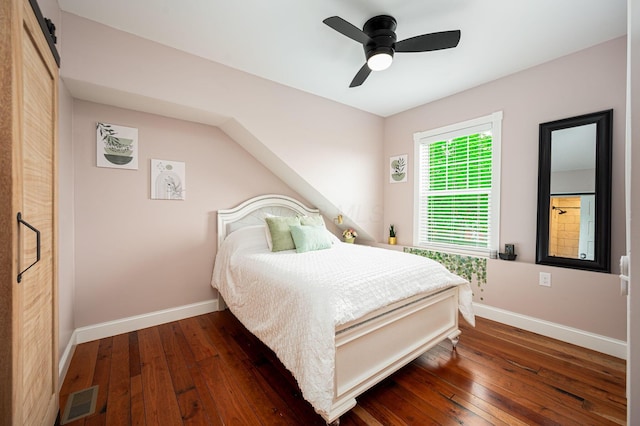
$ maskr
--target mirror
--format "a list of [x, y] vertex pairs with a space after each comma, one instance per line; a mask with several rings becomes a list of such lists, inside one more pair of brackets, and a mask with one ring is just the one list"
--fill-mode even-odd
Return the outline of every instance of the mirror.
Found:
[[606, 272], [610, 272], [611, 160], [612, 132], [612, 110], [608, 110], [540, 124], [539, 129], [539, 164], [536, 263], [540, 264]]

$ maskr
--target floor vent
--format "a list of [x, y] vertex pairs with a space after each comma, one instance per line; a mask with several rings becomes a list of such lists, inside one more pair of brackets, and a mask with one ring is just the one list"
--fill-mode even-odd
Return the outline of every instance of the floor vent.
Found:
[[98, 389], [98, 385], [72, 393], [69, 395], [62, 419], [60, 424], [63, 425], [94, 413], [95, 412]]

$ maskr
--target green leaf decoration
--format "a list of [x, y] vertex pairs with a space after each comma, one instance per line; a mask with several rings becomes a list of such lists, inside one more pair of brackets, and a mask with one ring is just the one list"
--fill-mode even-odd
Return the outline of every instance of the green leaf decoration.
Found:
[[104, 149], [107, 154], [124, 155], [131, 155], [133, 151], [131, 146], [133, 142], [131, 139], [122, 139], [115, 136], [116, 133], [110, 124], [102, 123], [97, 123], [97, 127], [100, 133], [101, 137], [105, 144]]
[[405, 247], [404, 252], [429, 258], [442, 264], [452, 272], [464, 278], [470, 282], [475, 282], [480, 290], [483, 291], [482, 286], [487, 285], [487, 275], [486, 270], [487, 258], [482, 258], [445, 253], [409, 247]]

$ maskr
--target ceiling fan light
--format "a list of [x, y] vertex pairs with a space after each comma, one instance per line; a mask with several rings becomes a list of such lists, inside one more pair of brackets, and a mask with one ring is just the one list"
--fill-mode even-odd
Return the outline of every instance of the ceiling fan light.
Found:
[[373, 55], [367, 60], [367, 64], [369, 68], [373, 71], [379, 71], [387, 69], [392, 63], [393, 59], [392, 55], [386, 52], [381, 52]]

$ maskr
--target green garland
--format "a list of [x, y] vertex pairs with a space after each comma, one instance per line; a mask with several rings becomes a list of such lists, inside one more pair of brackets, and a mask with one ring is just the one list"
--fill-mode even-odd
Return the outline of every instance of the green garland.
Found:
[[[408, 247], [404, 247], [404, 252], [429, 258], [442, 264], [452, 272], [466, 279], [471, 283], [475, 282], [482, 293], [484, 291], [482, 286], [487, 284], [487, 274], [486, 270], [487, 258], [482, 258], [445, 253], [427, 250]], [[480, 300], [484, 300], [481, 296]]]

